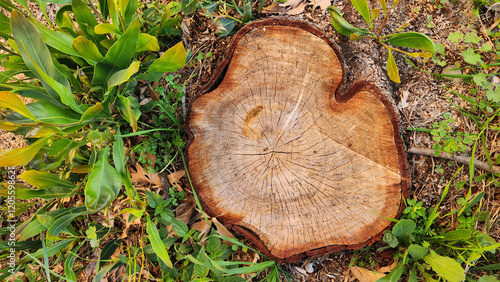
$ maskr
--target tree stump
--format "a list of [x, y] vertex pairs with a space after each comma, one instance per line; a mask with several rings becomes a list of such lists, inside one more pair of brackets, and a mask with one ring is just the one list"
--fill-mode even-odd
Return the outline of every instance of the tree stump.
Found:
[[342, 92], [345, 73], [342, 58], [334, 43], [318, 30], [305, 22], [275, 19], [256, 22], [246, 26], [235, 35], [226, 58], [212, 79], [191, 105], [187, 119], [187, 126], [190, 142], [187, 152], [189, 169], [194, 185], [205, 211], [231, 229], [247, 237], [265, 254], [278, 261], [292, 261], [307, 255], [315, 256], [347, 248], [354, 249], [365, 246], [380, 238], [391, 222], [385, 219], [399, 217], [402, 209], [402, 195], [406, 194], [409, 183], [409, 172], [394, 107], [375, 85], [360, 81]]

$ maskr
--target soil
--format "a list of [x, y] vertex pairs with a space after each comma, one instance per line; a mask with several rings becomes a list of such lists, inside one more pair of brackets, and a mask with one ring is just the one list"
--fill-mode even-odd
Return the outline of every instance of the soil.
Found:
[[[455, 109], [450, 101], [465, 108], [469, 107], [462, 99], [453, 93], [469, 94], [472, 86], [466, 82], [441, 79], [413, 67], [400, 55], [395, 55], [401, 78], [401, 83], [388, 82], [392, 97], [399, 110], [403, 141], [406, 147], [430, 148], [434, 142], [428, 133], [408, 130], [414, 128], [431, 128], [433, 123], [441, 121], [447, 112], [456, 120], [451, 126], [453, 131], [479, 133], [474, 123]], [[392, 31], [405, 23], [409, 23], [407, 30], [427, 34], [437, 43], [443, 44], [446, 49], [445, 60], [448, 66], [460, 61], [464, 66], [461, 53], [466, 47], [447, 40], [449, 33], [457, 31], [464, 33], [480, 30], [484, 27], [490, 27], [499, 16], [494, 10], [482, 11], [479, 17], [475, 17], [471, 11], [472, 3], [467, 0], [443, 1], [433, 0], [410, 0], [400, 1], [389, 18], [386, 31]], [[200, 62], [193, 62], [181, 70], [182, 80], [192, 76], [186, 85], [187, 102], [198, 93], [209, 80], [212, 74], [225, 55], [232, 36], [220, 37], [215, 35], [215, 28], [201, 12], [196, 12], [185, 23], [190, 34], [182, 38], [187, 49], [191, 49], [194, 57], [200, 52], [210, 52], [214, 55]], [[335, 253], [316, 258], [307, 258], [296, 264], [283, 264], [281, 268], [300, 281], [348, 281], [348, 267], [353, 260], [360, 261], [370, 270], [389, 265], [393, 262], [392, 253], [375, 251], [380, 247], [385, 246], [384, 242], [377, 242], [371, 247], [356, 251], [347, 251]], [[423, 201], [425, 206], [430, 207], [438, 203], [445, 186], [452, 176], [462, 165], [455, 162], [431, 157], [408, 154], [408, 160], [412, 176], [411, 198]], [[315, 24], [337, 42], [347, 64], [351, 64], [361, 57], [370, 58], [385, 72], [387, 53], [383, 48], [368, 40], [352, 42], [347, 38], [336, 33], [332, 27], [329, 14], [323, 13], [318, 6], [313, 12], [312, 6], [308, 6], [305, 12], [294, 17], [306, 20]], [[486, 191], [486, 196], [482, 208], [491, 212], [491, 222], [489, 235], [498, 241], [500, 240], [500, 191], [484, 181], [472, 188], [473, 192]], [[335, 1], [331, 4], [338, 6], [347, 20], [356, 26], [365, 26], [361, 18], [348, 1]], [[466, 184], [465, 189], [452, 189], [441, 205], [441, 212], [446, 213], [457, 208], [456, 200], [464, 195], [468, 188]], [[0, 130], [0, 149], [11, 148], [23, 146], [22, 138]], [[498, 132], [488, 132], [485, 137], [493, 160], [500, 154], [500, 145], [498, 141]], [[433, 73], [441, 73], [444, 68], [428, 61], [418, 58], [412, 60], [418, 67]], [[456, 180], [468, 180], [468, 170], [466, 166], [456, 177]], [[479, 145], [475, 158], [486, 161], [485, 155]], [[373, 8], [379, 1], [369, 1]], [[437, 172], [437, 168], [444, 169], [441, 173]], [[486, 37], [479, 33], [484, 42]], [[492, 68], [490, 73], [499, 72]], [[476, 171], [476, 176], [484, 172]], [[477, 226], [483, 231], [485, 226]], [[272, 3], [268, 0], [265, 6]], [[266, 18], [272, 15], [261, 15]], [[470, 149], [466, 154], [470, 155]]]

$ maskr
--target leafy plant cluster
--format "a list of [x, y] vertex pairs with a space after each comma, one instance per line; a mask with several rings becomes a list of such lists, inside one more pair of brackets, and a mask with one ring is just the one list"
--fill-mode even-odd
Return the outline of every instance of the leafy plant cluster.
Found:
[[442, 152], [448, 153], [452, 155], [456, 153], [461, 153], [466, 152], [473, 143], [477, 139], [476, 135], [468, 133], [457, 133], [451, 132], [451, 125], [456, 121], [452, 118], [450, 113], [444, 113], [444, 120], [437, 122], [433, 123], [432, 129], [428, 132], [433, 136], [433, 141], [437, 142], [431, 147], [435, 150], [435, 155], [438, 156]]
[[[394, 51], [413, 58], [418, 57], [431, 58], [435, 52], [435, 44], [427, 35], [416, 32], [402, 32], [408, 25], [408, 23], [403, 24], [400, 28], [387, 34], [384, 33], [388, 19], [395, 6], [400, 2], [396, 0], [388, 7], [386, 0], [380, 0], [379, 2], [381, 9], [377, 8], [370, 8], [367, 0], [349, 0], [362, 17], [367, 24], [368, 28], [355, 27], [346, 21], [337, 7], [331, 6], [327, 9], [330, 13], [333, 26], [338, 33], [345, 36], [349, 36], [351, 41], [368, 38], [383, 46], [388, 51], [387, 68], [387, 73], [390, 79], [396, 83], [400, 83], [399, 70], [397, 66], [392, 52]], [[421, 50], [421, 52], [408, 52], [396, 47], [403, 47]]]
[[[128, 276], [136, 279], [143, 268], [160, 266], [162, 280], [171, 281], [187, 278], [201, 281], [238, 279], [237, 274], [258, 272], [272, 266], [275, 277], [278, 271], [273, 261], [256, 264], [230, 261], [232, 248], [220, 241], [223, 239], [243, 248], [243, 244], [235, 239], [223, 238], [210, 231], [209, 236], [202, 236], [174, 217], [172, 211], [184, 197], [171, 189], [167, 200], [156, 194], [138, 192], [132, 183], [129, 158], [136, 152], [140, 163], [148, 161], [140, 156], [159, 154], [166, 157], [157, 159], [154, 168], [162, 171], [179, 156], [183, 159], [182, 149], [185, 145], [181, 111], [184, 87], [172, 73], [184, 66], [190, 54], [174, 36], [181, 35], [181, 14], [186, 12], [184, 3], [175, 2], [142, 4], [137, 0], [122, 1], [106, 0], [95, 1], [61, 0], [53, 24], [47, 15], [47, 1], [36, 1], [45, 16], [47, 26], [35, 20], [25, 1], [14, 2], [0, 1], [0, 5], [11, 17], [0, 13], [0, 36], [5, 43], [1, 45], [0, 61], [4, 71], [0, 72], [0, 128], [25, 137], [28, 147], [0, 151], [0, 167], [24, 166], [26, 171], [17, 176], [35, 189], [15, 183], [15, 211], [8, 214], [5, 205], [2, 210], [13, 218], [30, 208], [37, 207], [29, 219], [16, 224], [16, 250], [20, 256], [15, 271], [0, 269], [0, 280], [6, 279], [21, 270], [30, 281], [38, 281], [43, 274], [45, 280], [76, 281], [84, 269], [76, 262], [100, 249], [96, 264], [94, 281], [99, 281], [111, 271], [125, 265]], [[128, 222], [138, 218], [145, 223], [146, 231], [136, 244], [124, 244], [120, 238], [106, 240], [118, 231], [101, 222], [89, 221], [98, 212], [108, 212], [108, 206], [117, 199], [127, 206], [120, 212], [130, 214]], [[139, 86], [150, 86], [154, 94], [150, 102], [142, 105], [138, 100]], [[13, 197], [6, 185], [0, 192], [0, 199], [4, 203]], [[55, 273], [52, 267], [61, 263], [64, 267], [64, 274]], [[1, 250], [9, 250], [8, 242], [0, 242]], [[123, 248], [117, 259], [111, 257], [119, 247]], [[10, 234], [10, 229], [0, 228], [0, 235]], [[44, 270], [38, 273], [29, 270], [33, 265]], [[173, 231], [165, 233], [165, 225], [173, 225]], [[85, 205], [75, 204], [81, 198]], [[127, 145], [136, 139], [139, 143]]]
[[[489, 211], [481, 211], [481, 201], [486, 193], [482, 192], [472, 197], [470, 191], [465, 198], [460, 198], [457, 202], [458, 208], [447, 214], [441, 215], [438, 209], [448, 193], [451, 181], [445, 187], [439, 203], [432, 208], [423, 207], [423, 202], [410, 199], [405, 200], [406, 207], [401, 218], [390, 231], [385, 231], [383, 239], [389, 246], [384, 248], [395, 248], [399, 251], [395, 257], [399, 262], [396, 267], [385, 277], [377, 281], [398, 281], [403, 274], [407, 274], [407, 281], [419, 281], [420, 277], [428, 281], [434, 281], [435, 276], [447, 281], [472, 281], [478, 278], [472, 270], [491, 269], [491, 261], [495, 260], [495, 252], [500, 246], [494, 239], [487, 235], [489, 227]], [[479, 277], [479, 281], [497, 281], [492, 274]], [[487, 226], [485, 233], [475, 228], [479, 222]], [[448, 220], [445, 226], [435, 224], [438, 219]], [[457, 217], [457, 224], [452, 227], [453, 217]], [[469, 271], [464, 270], [465, 265]]]

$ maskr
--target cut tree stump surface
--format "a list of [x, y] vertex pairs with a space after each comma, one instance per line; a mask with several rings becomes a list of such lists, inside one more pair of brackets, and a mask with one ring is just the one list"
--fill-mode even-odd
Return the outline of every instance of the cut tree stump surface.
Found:
[[381, 217], [394, 218], [401, 214], [402, 196], [406, 192], [409, 181], [406, 157], [399, 134], [396, 115], [391, 103], [373, 85], [358, 83], [343, 94], [338, 91], [344, 79], [344, 67], [336, 47], [316, 29], [305, 23], [278, 19], [261, 21], [248, 25], [235, 36], [226, 59], [212, 80], [192, 104], [188, 114], [187, 127], [191, 137], [188, 149], [188, 167], [205, 211], [233, 230], [246, 236], [264, 253], [277, 261], [295, 260], [305, 255], [318, 255], [346, 248], [359, 248], [379, 239], [391, 222]]

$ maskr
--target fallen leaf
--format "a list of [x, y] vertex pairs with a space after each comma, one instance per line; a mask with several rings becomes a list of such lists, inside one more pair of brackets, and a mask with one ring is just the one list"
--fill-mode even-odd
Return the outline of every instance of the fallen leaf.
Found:
[[305, 2], [301, 3], [298, 6], [294, 7], [293, 7], [285, 12], [288, 15], [297, 15], [303, 13], [307, 5], [307, 3], [303, 3]]
[[[218, 218], [213, 217], [212, 220], [215, 225], [217, 229], [217, 233], [222, 236], [227, 237], [232, 239], [235, 238], [233, 234], [222, 224], [216, 219]], [[232, 246], [234, 244], [225, 240], [224, 239], [224, 243]]]
[[263, 7], [262, 13], [270, 13], [268, 14], [277, 13], [282, 13], [285, 9], [285, 7], [279, 4], [281, 3], [277, 2], [273, 2], [272, 4], [264, 8]]
[[390, 272], [397, 266], [398, 262], [399, 261], [394, 261], [391, 265], [384, 267], [379, 268], [377, 271], [377, 272], [382, 273], [388, 273]]
[[320, 7], [322, 11], [322, 13], [324, 13], [328, 7], [332, 5], [331, 0], [317, 0], [315, 1], [313, 0], [314, 4], [313, 2], [314, 10], [316, 7]]
[[155, 173], [148, 173], [138, 162], [135, 167], [136, 171], [133, 168], [129, 167], [132, 183], [139, 186], [148, 186], [152, 185], [154, 186], [161, 187], [161, 181], [159, 175]]
[[385, 276], [386, 275], [385, 273], [381, 273], [356, 266], [355, 266], [350, 269], [353, 276], [359, 280], [359, 282], [374, 282], [379, 279]]
[[[284, 7], [290, 6], [290, 7], [294, 8], [296, 7], [303, 2], [305, 1], [303, 0], [290, 0], [286, 2], [281, 4], [280, 5]], [[307, 1], [309, 0], [305, 0]]]
[[194, 211], [195, 205], [194, 201], [190, 201], [182, 203], [176, 208], [176, 219], [185, 223], [186, 224], [188, 224]]
[[167, 178], [168, 179], [170, 184], [178, 190], [179, 192], [183, 190], [181, 184], [183, 184], [179, 181], [185, 174], [185, 170], [182, 170], [175, 172], [168, 175]]
[[131, 226], [140, 226], [143, 224], [140, 218], [134, 217], [136, 218], [131, 221], [130, 220], [131, 214], [129, 213], [123, 213], [122, 215], [122, 219], [123, 217], [125, 223], [125, 227], [123, 231], [121, 236], [119, 238], [123, 239], [127, 237], [128, 230], [129, 230]]

